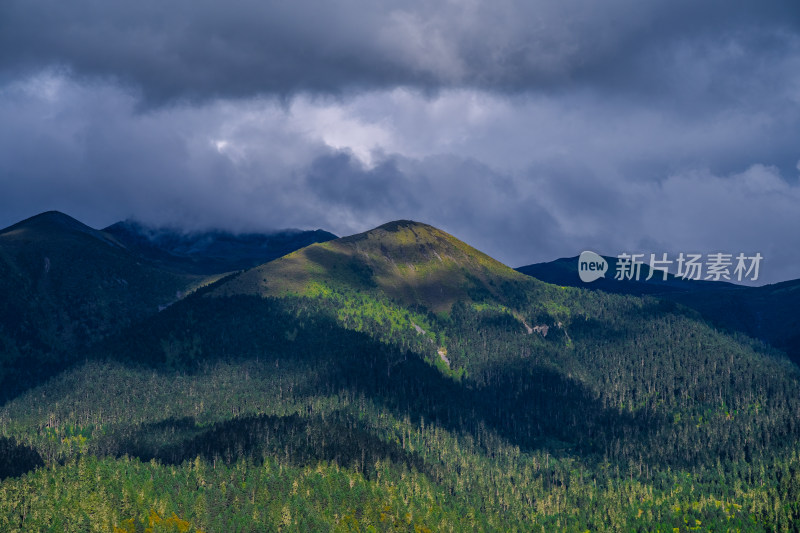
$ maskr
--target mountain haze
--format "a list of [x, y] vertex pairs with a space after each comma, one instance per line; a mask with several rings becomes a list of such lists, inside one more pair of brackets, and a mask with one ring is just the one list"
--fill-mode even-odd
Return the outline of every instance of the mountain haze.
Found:
[[160, 266], [174, 270], [210, 275], [248, 269], [277, 258], [310, 244], [335, 239], [335, 235], [320, 229], [314, 231], [284, 230], [267, 233], [247, 233], [237, 234], [221, 231], [187, 232], [168, 228], [153, 228], [134, 221], [123, 221], [104, 228], [103, 233], [112, 236], [125, 247]]

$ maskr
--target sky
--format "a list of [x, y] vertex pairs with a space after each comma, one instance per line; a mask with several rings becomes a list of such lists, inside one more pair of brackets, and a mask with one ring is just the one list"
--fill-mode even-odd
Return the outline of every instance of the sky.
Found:
[[0, 228], [52, 208], [99, 228], [129, 217], [151, 225], [197, 230], [265, 231], [282, 228], [325, 229], [340, 235], [355, 234], [394, 219], [412, 219], [437, 226], [513, 267], [593, 251], [613, 256], [623, 253], [761, 253], [760, 283], [800, 278], [800, 5], [792, 1], [605, 0], [283, 1], [136, 0], [3, 0], [0, 13]]

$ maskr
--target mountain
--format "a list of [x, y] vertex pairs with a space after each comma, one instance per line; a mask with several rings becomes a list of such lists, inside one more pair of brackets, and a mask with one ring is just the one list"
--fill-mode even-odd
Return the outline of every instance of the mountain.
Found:
[[336, 237], [321, 230], [306, 232], [287, 230], [270, 234], [233, 235], [225, 232], [185, 233], [175, 230], [149, 228], [133, 222], [121, 222], [102, 230], [96, 230], [60, 212], [49, 211], [27, 219], [0, 231], [0, 395], [0, 402], [12, 397], [26, 387], [65, 367], [78, 355], [100, 340], [118, 332], [165, 308], [197, 288], [218, 278], [221, 273], [249, 268], [312, 243]]
[[797, 531], [800, 519], [800, 369], [779, 352], [751, 338], [714, 327], [696, 310], [663, 298], [608, 293], [545, 283], [510, 269], [439, 229], [411, 221], [396, 221], [358, 235], [307, 246], [283, 258], [220, 279], [90, 345], [72, 365], [0, 406], [0, 530], [119, 531], [592, 531]]
[[696, 280], [685, 280], [668, 274], [666, 281], [657, 271], [651, 280], [645, 281], [649, 274], [649, 265], [642, 264], [640, 281], [632, 280], [617, 280], [613, 277], [617, 267], [617, 257], [603, 257], [608, 263], [608, 275], [589, 283], [582, 282], [578, 275], [578, 256], [516, 268], [517, 271], [548, 283], [594, 290], [600, 290], [610, 293], [642, 296], [649, 295], [678, 303], [699, 311], [707, 321], [730, 332], [739, 332], [767, 343], [785, 352], [792, 359], [800, 365], [800, 279], [759, 287], [752, 287], [723, 282]]
[[0, 355], [0, 400], [11, 397], [33, 379], [62, 367], [65, 361], [98, 340], [114, 333], [172, 303], [203, 282], [204, 277], [165, 271], [140, 260], [111, 235], [93, 229], [62, 213], [46, 212], [0, 230]]
[[263, 234], [259, 233], [236, 234], [220, 231], [192, 232], [188, 233], [173, 229], [148, 227], [134, 221], [122, 221], [105, 228], [103, 233], [112, 237], [128, 249], [162, 267], [174, 270], [209, 275], [248, 269], [277, 258], [311, 244], [336, 239], [335, 235], [320, 229], [312, 231], [286, 230]]

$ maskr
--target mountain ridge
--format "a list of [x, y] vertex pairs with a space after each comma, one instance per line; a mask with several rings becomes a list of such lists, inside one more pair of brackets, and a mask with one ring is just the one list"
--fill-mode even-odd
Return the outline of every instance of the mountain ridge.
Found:
[[132, 220], [126, 220], [109, 226], [103, 230], [132, 251], [164, 267], [204, 274], [216, 274], [247, 269], [280, 257], [300, 248], [316, 242], [323, 242], [337, 238], [334, 234], [321, 229], [307, 231], [295, 229], [286, 229], [263, 233], [234, 233], [222, 230], [186, 231], [170, 228], [148, 226]]
[[[220, 239], [210, 239], [205, 248], [199, 248], [184, 258], [153, 247], [150, 254], [124, 233], [95, 229], [60, 211], [47, 211], [25, 219], [0, 230], [0, 403], [71, 364], [78, 355], [102, 340], [137, 324], [148, 316], [155, 315], [199, 288], [215, 281], [223, 273], [260, 263], [285, 250], [277, 246], [265, 251], [263, 236], [252, 236], [251, 240], [233, 240], [234, 254], [230, 257], [214, 248]], [[327, 232], [287, 232], [279, 245], [293, 249], [311, 239], [328, 237]]]
[[101, 339], [116, 333], [177, 300], [204, 282], [204, 276], [162, 270], [134, 255], [111, 236], [93, 229], [62, 213], [50, 211], [24, 220], [0, 231], [0, 386], [0, 402], [34, 382], [61, 368], [79, 352]]

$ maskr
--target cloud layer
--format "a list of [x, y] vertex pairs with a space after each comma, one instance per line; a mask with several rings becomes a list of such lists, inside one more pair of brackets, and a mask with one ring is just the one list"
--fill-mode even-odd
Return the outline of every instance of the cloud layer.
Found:
[[[641, 2], [631, 0], [540, 2], [517, 0], [427, 2], [423, 0], [372, 2], [350, 0], [293, 2], [250, 0], [223, 3], [211, 0], [143, 1], [138, 2], [79, 0], [67, 3], [56, 0], [7, 0], [0, 9], [0, 66], [7, 70], [39, 69], [42, 65], [68, 66], [80, 75], [107, 77], [132, 85], [153, 101], [189, 98], [239, 97], [266, 92], [290, 96], [299, 91], [338, 93], [352, 89], [381, 89], [400, 85], [431, 89], [468, 86], [485, 90], [524, 91], [533, 88], [558, 88], [575, 84], [653, 90], [656, 85], [684, 83], [673, 78], [707, 67], [738, 67], [731, 79], [758, 69], [747, 52], [753, 48], [762, 58], [785, 47], [784, 38], [797, 30], [800, 15], [792, 0], [765, 5], [741, 0], [698, 2], [689, 0]], [[724, 93], [733, 88], [728, 83], [715, 88]]]
[[593, 249], [602, 252], [761, 252], [766, 258], [762, 273], [767, 281], [800, 277], [796, 230], [800, 225], [798, 172], [800, 117], [800, 10], [790, 3], [761, 6], [751, 2], [557, 2], [255, 2], [64, 2], [30, 0], [0, 5], [0, 226], [46, 209], [61, 209], [98, 227], [129, 216], [154, 224], [251, 230], [285, 227], [322, 227], [343, 235], [364, 230], [394, 218], [411, 218], [435, 224], [514, 266]]

